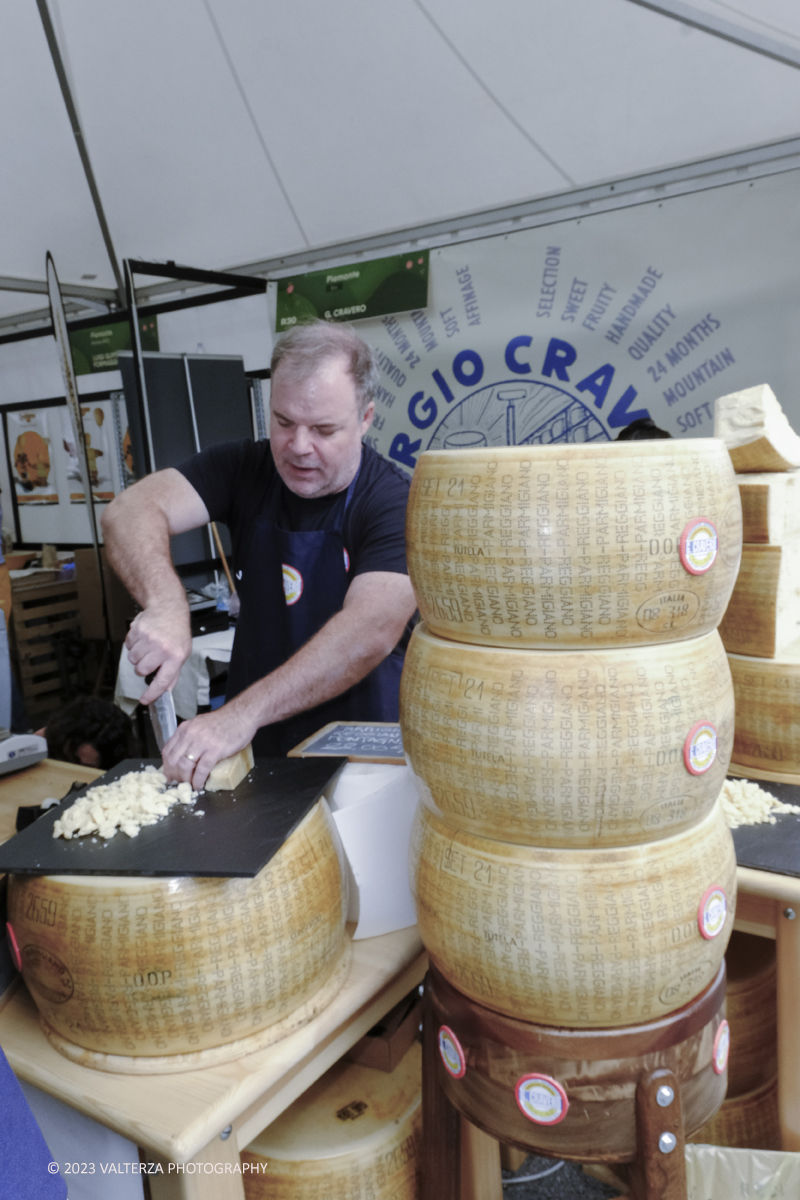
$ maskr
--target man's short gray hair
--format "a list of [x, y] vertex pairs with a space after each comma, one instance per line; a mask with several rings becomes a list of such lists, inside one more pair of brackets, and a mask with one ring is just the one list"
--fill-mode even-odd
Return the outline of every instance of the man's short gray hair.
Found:
[[271, 362], [272, 379], [281, 364], [300, 379], [307, 379], [329, 360], [344, 357], [356, 388], [359, 415], [363, 416], [374, 396], [380, 381], [380, 372], [375, 351], [355, 331], [351, 325], [319, 320], [300, 324], [279, 338], [274, 349]]

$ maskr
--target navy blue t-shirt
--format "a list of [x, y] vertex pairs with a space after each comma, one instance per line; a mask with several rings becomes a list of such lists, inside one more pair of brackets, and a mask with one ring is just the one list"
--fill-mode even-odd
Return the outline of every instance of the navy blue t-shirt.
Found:
[[[292, 533], [331, 528], [335, 520], [334, 510], [341, 499], [341, 493], [315, 498], [304, 498], [291, 492], [277, 474], [268, 440], [256, 442], [243, 439], [213, 446], [188, 460], [178, 468], [199, 494], [206, 506], [211, 520], [224, 522], [231, 532], [234, 564], [243, 562], [255, 522], [272, 486], [281, 487], [281, 525]], [[404, 534], [406, 508], [410, 484], [406, 475], [368, 446], [364, 446], [359, 474], [344, 520], [343, 536], [350, 563], [348, 579], [374, 570], [407, 574]]]

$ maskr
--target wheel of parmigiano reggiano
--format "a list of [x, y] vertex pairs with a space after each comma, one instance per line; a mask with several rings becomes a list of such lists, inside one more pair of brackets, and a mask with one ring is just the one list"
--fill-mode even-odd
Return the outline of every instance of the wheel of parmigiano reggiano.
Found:
[[[400, 693], [400, 716], [404, 747], [423, 799], [464, 830], [509, 841], [556, 847], [620, 846], [654, 840], [694, 824], [710, 811], [723, 785], [733, 744], [734, 696], [724, 648], [716, 631], [692, 640], [638, 648], [612, 648], [584, 651], [513, 650], [465, 645], [434, 636], [423, 626], [416, 627], [406, 655]], [[701, 771], [686, 751], [705, 737]]]
[[751, 768], [778, 775], [800, 775], [800, 640], [770, 660], [730, 653], [728, 657], [733, 682], [736, 705], [735, 733], [732, 760], [739, 768]]
[[557, 648], [648, 644], [697, 636], [716, 628], [725, 610], [737, 575], [741, 548], [741, 506], [728, 451], [717, 438], [596, 445], [531, 446], [422, 453], [412, 479], [406, 522], [407, 561], [422, 617], [433, 633], [477, 644]]
[[708, 986], [719, 968], [733, 925], [736, 881], [733, 841], [719, 803], [701, 823], [677, 835], [642, 846], [597, 850], [560, 850], [521, 846], [469, 835], [420, 805], [412, 835], [411, 865], [420, 934], [433, 962], [454, 987], [483, 1005], [522, 1020], [569, 1027], [614, 1027], [657, 1018], [682, 1006]]
[[246, 1200], [322, 1200], [323, 1196], [346, 1200], [352, 1197], [368, 1197], [372, 1200], [416, 1200], [421, 1120], [421, 1052], [415, 1043], [391, 1074], [340, 1061], [256, 1138], [241, 1154]]
[[[347, 895], [340, 843], [325, 803], [317, 803], [268, 865], [254, 879], [109, 877], [97, 876], [10, 877], [8, 916], [21, 952], [22, 973], [41, 1015], [54, 1032], [76, 1046], [111, 1056], [148, 1057], [181, 1056], [240, 1041], [280, 1022], [312, 1000], [339, 968], [348, 945], [345, 930]], [[315, 1015], [311, 1004], [304, 1019]]]
[[751, 656], [772, 657], [782, 652], [800, 636], [800, 537], [781, 545], [744, 544], [740, 571], [727, 610], [718, 629], [728, 652]]
[[781, 1150], [781, 1143], [778, 1098], [778, 1081], [776, 1076], [768, 1083], [750, 1092], [725, 1100], [717, 1113], [687, 1140], [691, 1142], [756, 1150]]

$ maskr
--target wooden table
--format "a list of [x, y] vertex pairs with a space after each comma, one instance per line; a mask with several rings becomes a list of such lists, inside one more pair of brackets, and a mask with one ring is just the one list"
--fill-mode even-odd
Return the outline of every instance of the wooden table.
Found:
[[[0, 1014], [0, 1043], [17, 1075], [137, 1143], [151, 1161], [161, 1164], [163, 1173], [148, 1176], [153, 1200], [244, 1200], [242, 1176], [224, 1171], [239, 1164], [239, 1152], [338, 1059], [423, 978], [427, 961], [415, 927], [353, 944], [353, 965], [344, 987], [331, 1004], [308, 1025], [269, 1048], [226, 1065], [173, 1075], [123, 1076], [94, 1071], [69, 1062], [50, 1046], [39, 1025], [36, 1010], [26, 989], [21, 988]], [[73, 778], [95, 778], [98, 771], [47, 761], [0, 781], [0, 837], [13, 830], [12, 808], [66, 792]]]

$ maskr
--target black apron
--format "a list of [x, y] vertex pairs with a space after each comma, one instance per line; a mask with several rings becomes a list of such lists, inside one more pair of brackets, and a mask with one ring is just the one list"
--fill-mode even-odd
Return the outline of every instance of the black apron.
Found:
[[[226, 700], [231, 699], [287, 661], [342, 608], [349, 583], [349, 562], [343, 536], [344, 519], [358, 478], [358, 472], [333, 509], [327, 529], [291, 533], [280, 526], [282, 480], [276, 472], [255, 524], [242, 563], [237, 563], [236, 582], [241, 604], [229, 670]], [[259, 729], [252, 745], [257, 756], [281, 756], [330, 721], [397, 722], [399, 714], [399, 684], [405, 655], [394, 650], [366, 677], [340, 696], [285, 720]]]

